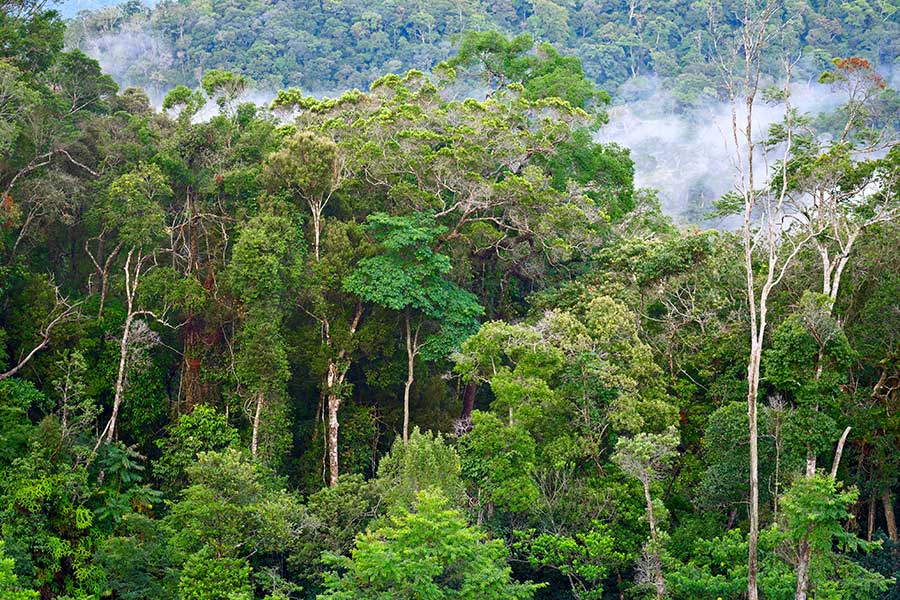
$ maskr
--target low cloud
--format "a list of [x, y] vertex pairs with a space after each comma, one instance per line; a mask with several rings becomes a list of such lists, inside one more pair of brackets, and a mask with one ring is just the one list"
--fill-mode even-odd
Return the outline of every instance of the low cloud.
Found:
[[[730, 105], [724, 102], [711, 104], [682, 113], [675, 111], [675, 100], [659, 81], [650, 80], [639, 97], [629, 103], [613, 107], [610, 111], [610, 122], [598, 133], [597, 140], [605, 142], [615, 142], [631, 149], [636, 169], [636, 186], [658, 189], [663, 211], [682, 224], [688, 223], [723, 226], [728, 224], [706, 222], [706, 216], [716, 199], [733, 188], [736, 174], [734, 163], [734, 145], [732, 136]], [[842, 101], [841, 96], [822, 85], [811, 83], [792, 86], [791, 101], [801, 112], [814, 114], [835, 109]], [[783, 107], [758, 102], [754, 110], [755, 135], [760, 138], [771, 124], [783, 119]], [[739, 117], [739, 123], [745, 118], [743, 112]]]

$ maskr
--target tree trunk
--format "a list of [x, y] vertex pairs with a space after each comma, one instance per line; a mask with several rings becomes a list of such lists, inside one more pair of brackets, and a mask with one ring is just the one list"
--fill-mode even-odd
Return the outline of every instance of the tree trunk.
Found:
[[252, 431], [251, 450], [251, 456], [256, 457], [258, 453], [258, 438], [264, 394], [262, 393], [258, 393]]
[[133, 316], [129, 301], [128, 313], [125, 321], [123, 333], [120, 342], [120, 354], [113, 406], [110, 418], [106, 428], [105, 442], [109, 443], [113, 440], [118, 413], [123, 399], [128, 347], [129, 334], [133, 320]]
[[647, 514], [649, 527], [653, 544], [653, 557], [655, 573], [655, 578], [656, 596], [658, 600], [663, 600], [665, 593], [665, 584], [657, 546], [658, 540], [655, 519], [649, 485], [649, 480], [642, 480], [646, 504]]
[[749, 389], [747, 398], [748, 410], [750, 453], [750, 494], [749, 517], [750, 521], [748, 537], [748, 600], [758, 600], [757, 580], [758, 566], [759, 504], [758, 457], [757, 391], [759, 378], [759, 364], [761, 348], [754, 343], [751, 349], [751, 354], [748, 379]]
[[136, 314], [134, 307], [134, 301], [142, 267], [142, 254], [138, 251], [133, 275], [131, 269], [132, 259], [135, 251], [134, 247], [128, 253], [124, 269], [125, 281], [126, 315], [122, 336], [120, 342], [120, 355], [115, 390], [114, 400], [111, 415], [104, 431], [100, 436], [94, 448], [94, 453], [102, 442], [111, 443], [114, 438], [117, 418], [124, 395], [124, 390], [126, 374], [128, 347], [131, 328]]
[[797, 583], [795, 596], [795, 600], [807, 600], [808, 595], [809, 577], [809, 567], [811, 556], [811, 547], [807, 539], [803, 539], [799, 544], [797, 578]]
[[460, 420], [464, 422], [468, 422], [470, 421], [475, 402], [477, 388], [474, 382], [466, 384], [463, 395], [462, 408], [460, 416]]
[[[328, 455], [329, 473], [329, 485], [333, 486], [337, 484], [339, 474], [338, 433], [339, 426], [338, 419], [338, 413], [341, 402], [340, 387], [343, 383], [349, 367], [346, 362], [340, 369], [334, 358], [329, 359], [325, 380], [325, 394], [327, 398], [328, 422], [327, 436], [328, 440], [326, 451]], [[356, 307], [350, 324], [349, 333], [351, 337], [356, 334], [363, 312], [363, 303], [358, 303]], [[343, 361], [347, 350], [341, 350], [337, 355], [337, 360]], [[330, 336], [326, 333], [326, 345], [331, 346]]]
[[336, 485], [338, 481], [339, 471], [338, 441], [338, 431], [339, 427], [338, 418], [338, 412], [340, 404], [340, 397], [335, 394], [329, 394], [327, 399], [329, 420], [328, 427], [328, 447], [329, 469], [329, 483], [332, 487]]
[[404, 391], [403, 410], [403, 427], [402, 436], [404, 445], [408, 444], [409, 414], [409, 407], [410, 391], [414, 381], [415, 344], [412, 337], [410, 318], [408, 311], [405, 314], [405, 322], [407, 361], [407, 379], [405, 383]]
[[892, 542], [897, 543], [898, 541], [898, 533], [893, 502], [893, 497], [890, 488], [886, 488], [882, 495], [882, 500], [888, 536]]
[[317, 263], [320, 259], [320, 249], [321, 227], [321, 218], [324, 206], [321, 202], [317, 202], [310, 200], [308, 203], [313, 221], [314, 255]]
[[876, 508], [876, 494], [872, 492], [869, 502], [867, 520], [867, 530], [866, 541], [871, 543], [873, 539]]

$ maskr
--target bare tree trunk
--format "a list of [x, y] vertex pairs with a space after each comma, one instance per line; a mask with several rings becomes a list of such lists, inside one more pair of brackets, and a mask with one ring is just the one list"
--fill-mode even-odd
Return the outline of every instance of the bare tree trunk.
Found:
[[867, 520], [867, 533], [866, 538], [867, 542], [872, 542], [874, 532], [874, 528], [876, 513], [876, 494], [872, 493], [869, 500]]
[[665, 593], [665, 584], [660, 560], [657, 547], [658, 539], [651, 495], [650, 493], [649, 480], [642, 479], [642, 483], [644, 491], [648, 521], [652, 541], [654, 546], [653, 553], [653, 557], [655, 573], [655, 578], [656, 596], [658, 600], [663, 600]]
[[[338, 417], [341, 400], [339, 388], [343, 383], [350, 365], [338, 366], [335, 360], [330, 358], [325, 379], [325, 391], [327, 399], [328, 419], [328, 441], [327, 448], [329, 468], [329, 486], [335, 486], [339, 475], [338, 432], [339, 428]], [[350, 337], [354, 336], [360, 323], [363, 311], [363, 303], [358, 303], [354, 311], [349, 330]], [[338, 354], [338, 360], [343, 360], [346, 354], [345, 350], [341, 350]], [[326, 333], [326, 343], [330, 345], [330, 335]]]
[[415, 358], [418, 351], [418, 340], [419, 328], [417, 327], [414, 336], [411, 330], [411, 325], [409, 312], [407, 311], [404, 316], [405, 324], [407, 360], [407, 379], [405, 383], [403, 406], [404, 411], [403, 422], [403, 429], [402, 434], [404, 445], [408, 444], [409, 416], [409, 405], [411, 388], [414, 382], [414, 368]]
[[753, 600], [758, 600], [757, 576], [758, 570], [759, 505], [758, 454], [757, 394], [759, 378], [759, 365], [761, 350], [761, 340], [759, 346], [755, 339], [751, 349], [751, 354], [748, 372], [748, 394], [747, 398], [748, 410], [750, 453], [750, 498], [749, 513], [750, 523], [748, 537], [748, 599]]
[[120, 354], [113, 405], [111, 415], [105, 429], [105, 443], [111, 443], [114, 437], [118, 413], [124, 396], [124, 392], [129, 338], [132, 324], [135, 316], [133, 303], [140, 273], [141, 256], [139, 251], [137, 259], [137, 265], [133, 278], [131, 272], [131, 263], [135, 249], [131, 249], [128, 254], [124, 268], [125, 276], [126, 316], [123, 332], [120, 341]]
[[888, 536], [892, 542], [897, 543], [898, 541], [898, 532], [893, 503], [893, 497], [890, 488], [886, 488], [882, 495], [882, 500]]
[[836, 449], [835, 456], [830, 474], [831, 479], [836, 479], [837, 474], [846, 441], [851, 429], [848, 425], [840, 438]]
[[313, 228], [314, 256], [317, 263], [320, 259], [321, 220], [325, 204], [321, 200], [314, 200], [310, 199], [308, 203], [313, 222]]
[[252, 430], [251, 449], [251, 456], [256, 457], [258, 453], [258, 438], [264, 394], [260, 392], [257, 395], [257, 400]]
[[460, 420], [464, 422], [470, 421], [475, 401], [477, 389], [475, 382], [470, 382], [465, 385], [462, 403], [462, 408], [460, 416]]
[[110, 418], [106, 428], [105, 442], [108, 444], [113, 440], [116, 424], [118, 414], [124, 394], [124, 389], [128, 348], [129, 334], [133, 320], [133, 315], [131, 309], [131, 302], [129, 301], [128, 313], [125, 321], [123, 333], [120, 342], [120, 354], [113, 406]]
[[329, 394], [327, 398], [328, 412], [329, 417], [328, 432], [329, 482], [330, 486], [334, 486], [338, 483], [339, 469], [338, 440], [338, 431], [339, 427], [338, 416], [338, 412], [340, 405], [340, 397], [334, 394]]

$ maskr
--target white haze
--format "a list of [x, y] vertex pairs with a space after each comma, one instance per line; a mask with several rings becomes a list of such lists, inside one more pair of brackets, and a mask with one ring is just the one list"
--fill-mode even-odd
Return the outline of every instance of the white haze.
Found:
[[[610, 108], [610, 122], [596, 135], [599, 141], [617, 143], [630, 149], [635, 163], [635, 186], [658, 190], [663, 211], [677, 222], [724, 226], [728, 224], [705, 221], [714, 201], [733, 188], [736, 175], [734, 163], [734, 145], [731, 131], [731, 111], [728, 102], [711, 103], [686, 113], [675, 113], [675, 99], [656, 81], [645, 82], [645, 91], [639, 99]], [[840, 95], [817, 83], [795, 84], [791, 89], [791, 104], [802, 112], [814, 114], [835, 109], [841, 102]], [[784, 107], [758, 102], [754, 109], [754, 137], [762, 137], [769, 126], [784, 117]], [[739, 111], [739, 123], [743, 122], [745, 112]]]

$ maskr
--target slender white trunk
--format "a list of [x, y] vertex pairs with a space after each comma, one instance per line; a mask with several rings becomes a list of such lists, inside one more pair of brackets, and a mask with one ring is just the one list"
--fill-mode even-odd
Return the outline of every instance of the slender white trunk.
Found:
[[259, 432], [264, 395], [263, 393], [258, 393], [257, 396], [256, 406], [252, 429], [251, 450], [251, 455], [256, 457], [258, 453], [258, 442]]
[[128, 347], [129, 334], [133, 320], [130, 307], [127, 315], [122, 336], [120, 340], [120, 354], [113, 406], [110, 418], [106, 428], [105, 442], [109, 443], [114, 439], [114, 435], [118, 413], [123, 399]]
[[120, 344], [120, 353], [114, 400], [111, 415], [105, 430], [105, 443], [111, 443], [114, 438], [117, 418], [123, 399], [125, 386], [129, 337], [134, 318], [134, 299], [140, 273], [141, 255], [138, 251], [137, 264], [133, 277], [131, 273], [131, 263], [135, 249], [131, 249], [128, 254], [125, 266], [126, 318]]
[[404, 389], [403, 410], [404, 408], [402, 437], [405, 446], [408, 442], [409, 424], [409, 416], [410, 412], [409, 407], [411, 388], [414, 382], [414, 365], [417, 352], [419, 330], [417, 328], [414, 336], [412, 331], [409, 313], [407, 311], [404, 316], [405, 324], [407, 360], [407, 377]]
[[652, 557], [654, 565], [654, 576], [655, 580], [656, 596], [658, 600], [663, 600], [665, 593], [665, 585], [659, 553], [657, 531], [651, 495], [650, 493], [649, 480], [641, 479], [645, 497], [648, 522], [653, 546], [653, 553]]
[[338, 437], [339, 424], [338, 419], [338, 412], [340, 405], [340, 400], [339, 396], [333, 394], [329, 394], [327, 399], [329, 420], [328, 431], [329, 484], [333, 487], [338, 483], [339, 470]]
[[[338, 354], [338, 360], [342, 361], [342, 367], [335, 360], [330, 358], [325, 379], [325, 393], [327, 401], [328, 418], [327, 445], [326, 449], [329, 467], [329, 485], [333, 486], [337, 484], [339, 473], [338, 433], [339, 429], [338, 415], [341, 402], [340, 387], [344, 382], [349, 366], [343, 362], [346, 352], [342, 349]], [[363, 313], [363, 306], [360, 302], [356, 308], [350, 324], [349, 333], [351, 338], [355, 335]], [[330, 346], [330, 334], [326, 334], [326, 344]]]

